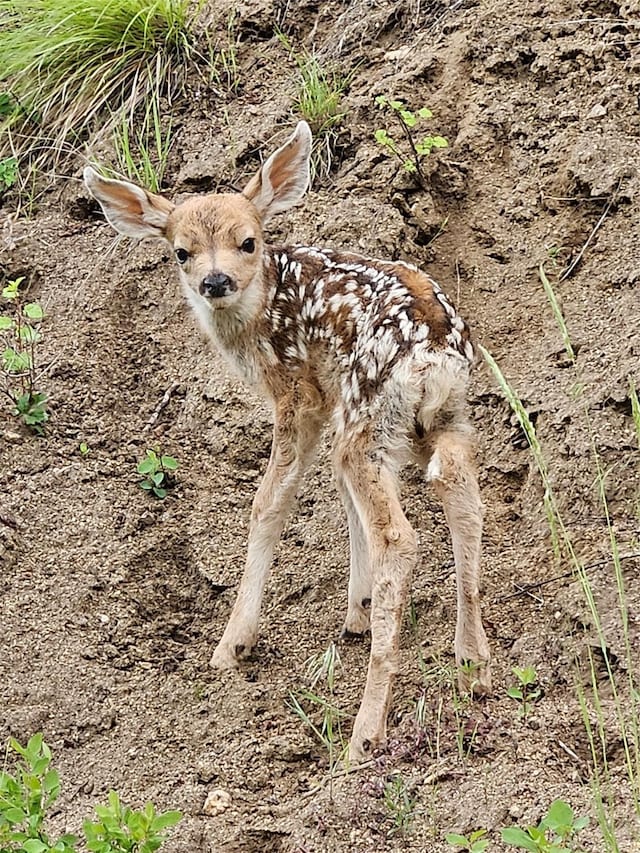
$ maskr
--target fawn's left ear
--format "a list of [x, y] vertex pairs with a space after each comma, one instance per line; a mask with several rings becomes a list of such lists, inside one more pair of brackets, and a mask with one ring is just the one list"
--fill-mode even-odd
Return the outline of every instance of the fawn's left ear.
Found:
[[250, 181], [243, 191], [243, 195], [253, 202], [265, 223], [275, 214], [290, 208], [301, 200], [308, 186], [310, 179], [310, 169], [309, 165], [312, 145], [312, 135], [308, 123], [300, 120], [293, 134], [281, 148], [271, 155], [254, 177]]
[[104, 178], [91, 167], [86, 167], [83, 174], [86, 186], [100, 204], [107, 219], [114, 229], [120, 233], [140, 239], [147, 237], [165, 238], [166, 226], [169, 215], [175, 206], [166, 199], [128, 182]]

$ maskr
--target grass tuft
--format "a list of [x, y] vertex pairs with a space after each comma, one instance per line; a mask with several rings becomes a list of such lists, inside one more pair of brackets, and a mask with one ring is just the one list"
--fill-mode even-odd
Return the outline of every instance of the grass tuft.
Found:
[[186, 0], [90, 0], [75, 4], [67, 0], [0, 0], [0, 97], [5, 105], [0, 116], [0, 157], [15, 156], [41, 168], [54, 166], [62, 154], [86, 140], [104, 116], [124, 108], [132, 115], [136, 106], [153, 93], [174, 94], [183, 83], [192, 50], [190, 3]]
[[337, 142], [339, 126], [347, 113], [342, 108], [342, 99], [350, 83], [354, 72], [346, 76], [340, 74], [328, 65], [314, 52], [310, 52], [303, 48], [300, 53], [296, 53], [289, 39], [284, 33], [277, 31], [278, 38], [298, 66], [298, 81], [295, 98], [295, 109], [310, 125], [315, 140], [311, 163], [313, 176], [328, 177], [332, 166], [334, 150]]

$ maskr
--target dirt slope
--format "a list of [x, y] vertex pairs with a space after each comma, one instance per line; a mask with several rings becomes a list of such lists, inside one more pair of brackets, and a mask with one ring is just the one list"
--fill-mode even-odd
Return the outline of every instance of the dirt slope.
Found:
[[[173, 262], [159, 244], [119, 245], [78, 181], [80, 159], [26, 219], [2, 209], [0, 277], [26, 275], [47, 312], [42, 355], [52, 417], [45, 439], [31, 437], [0, 411], [0, 547], [2, 620], [0, 734], [23, 738], [41, 729], [54, 751], [65, 787], [57, 822], [74, 830], [111, 786], [135, 806], [151, 799], [161, 808], [180, 808], [186, 814], [167, 851], [446, 851], [445, 833], [487, 827], [498, 851], [500, 826], [537, 821], [555, 797], [565, 797], [578, 813], [596, 815], [588, 782], [592, 763], [576, 693], [576, 660], [584, 662], [595, 641], [592, 621], [568, 562], [554, 558], [540, 481], [517, 422], [485, 365], [478, 367], [470, 403], [479, 434], [481, 483], [486, 509], [483, 610], [495, 661], [495, 695], [471, 706], [454, 696], [451, 677], [455, 598], [449, 542], [440, 507], [417, 470], [407, 471], [403, 496], [409, 518], [420, 532], [420, 567], [413, 585], [414, 625], [407, 622], [387, 752], [360, 773], [328, 783], [326, 751], [291, 711], [288, 697], [307, 683], [307, 662], [338, 636], [346, 606], [348, 547], [346, 526], [324, 452], [306, 480], [276, 560], [265, 603], [262, 636], [252, 658], [239, 674], [220, 676], [207, 665], [230, 611], [242, 566], [251, 499], [270, 452], [270, 413], [260, 401], [228, 376], [218, 355], [206, 347], [179, 293]], [[629, 381], [640, 384], [640, 15], [634, 2], [550, 0], [295, 4], [253, 0], [237, 10], [239, 86], [236, 94], [197, 79], [175, 122], [167, 195], [241, 185], [294, 124], [295, 63], [272, 33], [276, 21], [295, 45], [314, 49], [351, 77], [331, 175], [313, 186], [304, 206], [273, 224], [272, 236], [419, 261], [441, 282], [523, 399], [537, 427], [566, 524], [589, 570], [612, 653], [622, 669], [624, 652], [603, 509], [598, 499], [592, 444], [606, 473], [605, 492], [623, 559], [632, 646], [639, 643], [639, 454], [631, 414]], [[384, 121], [373, 103], [379, 93], [404, 99], [412, 108], [428, 105], [450, 147], [428, 161], [430, 191], [417, 191], [373, 140]], [[625, 781], [623, 749], [612, 724], [607, 748], [621, 851], [640, 850], [640, 829]], [[165, 501], [153, 501], [138, 488], [135, 463], [154, 444], [181, 461], [177, 487]], [[335, 702], [350, 718], [357, 709], [369, 651], [366, 641], [341, 643]], [[543, 694], [524, 721], [507, 693], [513, 666], [535, 666]], [[574, 264], [556, 289], [578, 355], [575, 370], [568, 359], [537, 273], [541, 261], [554, 282]], [[412, 825], [402, 834], [382, 793], [393, 778], [414, 803]], [[216, 817], [201, 813], [205, 795], [216, 787], [229, 792], [231, 805]], [[222, 4], [206, 9], [209, 34], [225, 39], [228, 12]], [[593, 819], [583, 844], [592, 853], [604, 849]], [[603, 716], [613, 716], [612, 694], [602, 673]], [[516, 585], [543, 583], [527, 596]]]

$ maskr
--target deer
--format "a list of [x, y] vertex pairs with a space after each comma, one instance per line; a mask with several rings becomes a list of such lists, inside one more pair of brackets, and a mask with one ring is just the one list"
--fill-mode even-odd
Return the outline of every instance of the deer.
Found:
[[211, 665], [218, 670], [236, 669], [257, 643], [262, 599], [274, 552], [304, 472], [313, 459], [320, 434], [330, 428], [334, 479], [347, 516], [350, 548], [350, 566], [344, 636], [370, 634], [370, 655], [364, 691], [349, 743], [349, 761], [359, 764], [385, 745], [394, 678], [399, 668], [403, 609], [417, 561], [417, 537], [400, 504], [400, 472], [411, 461], [418, 462], [442, 503], [452, 542], [457, 586], [457, 613], [454, 648], [460, 689], [475, 696], [490, 692], [490, 651], [481, 616], [479, 584], [483, 510], [476, 471], [474, 431], [466, 410], [468, 385], [474, 354], [469, 329], [439, 285], [417, 266], [398, 260], [377, 260], [352, 252], [301, 245], [269, 245], [263, 229], [272, 217], [299, 204], [309, 187], [312, 135], [308, 124], [300, 120], [292, 136], [268, 158], [241, 191], [192, 196], [178, 204], [127, 181], [105, 178], [89, 165], [84, 171], [85, 183], [111, 225], [118, 233], [135, 238], [158, 238], [169, 244], [175, 254], [183, 292], [201, 327], [234, 372], [272, 404], [274, 423], [270, 458], [252, 504], [246, 562], [229, 620], [212, 656]]

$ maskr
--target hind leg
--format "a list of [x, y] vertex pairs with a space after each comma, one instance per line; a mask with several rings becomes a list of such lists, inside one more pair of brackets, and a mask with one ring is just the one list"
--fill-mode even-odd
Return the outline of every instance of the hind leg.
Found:
[[350, 548], [350, 571], [348, 593], [348, 607], [343, 632], [343, 636], [352, 634], [356, 635], [365, 633], [369, 629], [372, 586], [367, 539], [357, 508], [352, 499], [344, 477], [336, 470], [336, 480], [338, 488], [347, 516], [349, 530]]
[[457, 580], [457, 620], [455, 638], [455, 653], [460, 689], [465, 692], [486, 693], [491, 689], [490, 666], [490, 652], [481, 617], [479, 590], [481, 536], [482, 530], [482, 508], [470, 439], [462, 432], [450, 431], [437, 434], [432, 441], [433, 453], [427, 468], [427, 479], [433, 482], [435, 489], [443, 504], [445, 514], [451, 533]]
[[362, 435], [336, 449], [336, 468], [342, 477], [366, 534], [372, 585], [371, 604], [371, 650], [366, 685], [351, 737], [349, 754], [352, 761], [361, 761], [386, 740], [386, 721], [391, 699], [393, 682], [399, 666], [399, 641], [403, 609], [416, 559], [416, 537], [400, 506], [396, 477], [393, 469], [373, 453], [366, 436]]

